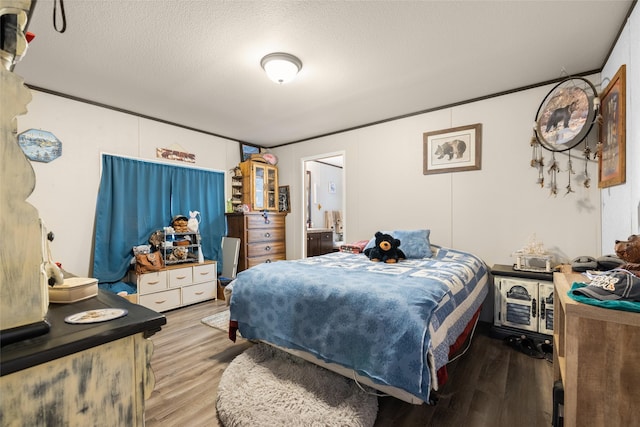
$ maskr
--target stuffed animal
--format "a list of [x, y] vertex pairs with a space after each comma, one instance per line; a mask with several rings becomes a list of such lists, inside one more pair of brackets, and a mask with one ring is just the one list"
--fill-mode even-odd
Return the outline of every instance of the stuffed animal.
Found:
[[401, 259], [405, 259], [406, 257], [402, 250], [399, 248], [401, 241], [388, 234], [385, 234], [381, 232], [375, 232], [375, 246], [371, 248], [367, 248], [363, 253], [372, 261], [376, 262], [395, 263]]
[[201, 216], [199, 211], [189, 211], [189, 215], [190, 217], [187, 222], [187, 226], [188, 230], [194, 233], [198, 232], [200, 220], [197, 216]]
[[176, 233], [187, 233], [189, 232], [188, 225], [188, 219], [183, 215], [175, 215], [172, 220], [171, 225], [174, 229]]
[[624, 261], [627, 263], [619, 267], [629, 271], [638, 276], [640, 276], [640, 235], [631, 235], [627, 241], [615, 241], [615, 251], [617, 256]]

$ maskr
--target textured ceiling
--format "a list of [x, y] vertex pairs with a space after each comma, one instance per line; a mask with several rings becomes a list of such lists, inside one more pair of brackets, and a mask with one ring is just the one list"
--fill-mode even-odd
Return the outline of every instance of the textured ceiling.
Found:
[[[66, 0], [67, 31], [61, 34], [53, 30], [53, 0], [38, 0], [28, 29], [37, 35], [24, 58], [14, 69], [29, 85], [241, 141], [266, 146], [274, 146], [410, 114], [601, 68], [634, 1], [630, 0], [548, 1], [244, 1]], [[304, 65], [296, 81], [280, 86], [268, 80], [259, 64], [264, 55], [281, 50], [298, 56]]]

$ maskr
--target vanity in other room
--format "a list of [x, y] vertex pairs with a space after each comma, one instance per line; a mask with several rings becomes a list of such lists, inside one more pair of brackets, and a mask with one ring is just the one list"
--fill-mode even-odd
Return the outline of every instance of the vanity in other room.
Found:
[[327, 254], [333, 252], [333, 231], [330, 229], [311, 228], [306, 230], [306, 256], [309, 257]]

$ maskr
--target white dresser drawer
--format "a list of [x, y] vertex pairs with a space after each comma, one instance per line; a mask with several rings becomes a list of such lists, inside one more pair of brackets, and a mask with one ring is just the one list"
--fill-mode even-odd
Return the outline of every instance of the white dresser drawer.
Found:
[[217, 292], [217, 281], [211, 281], [187, 286], [182, 288], [182, 304], [185, 305], [194, 303], [210, 299], [215, 299]]
[[167, 289], [167, 280], [166, 271], [161, 271], [157, 272], [153, 272], [147, 273], [137, 276], [138, 294], [144, 294], [158, 292]]
[[193, 266], [193, 283], [199, 283], [209, 281], [213, 281], [217, 280], [216, 262], [209, 264], [204, 264]]
[[183, 286], [193, 283], [192, 267], [183, 267], [185, 268], [173, 269], [168, 270], [169, 276], [169, 287], [171, 288]]
[[164, 311], [181, 306], [181, 293], [180, 289], [171, 289], [164, 291], [146, 295], [139, 295], [139, 304], [158, 312]]

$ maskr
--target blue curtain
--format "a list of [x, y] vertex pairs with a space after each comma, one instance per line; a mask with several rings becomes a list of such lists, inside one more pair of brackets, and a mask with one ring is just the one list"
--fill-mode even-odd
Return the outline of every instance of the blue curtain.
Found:
[[189, 211], [199, 211], [201, 215], [200, 231], [204, 258], [220, 260], [221, 240], [225, 232], [224, 203], [224, 173], [137, 160], [107, 155], [102, 156], [102, 174], [98, 196], [96, 214], [93, 274], [101, 283], [119, 281], [126, 275], [132, 256], [132, 247], [147, 243], [152, 232], [169, 225], [173, 216], [180, 214], [189, 217]]

